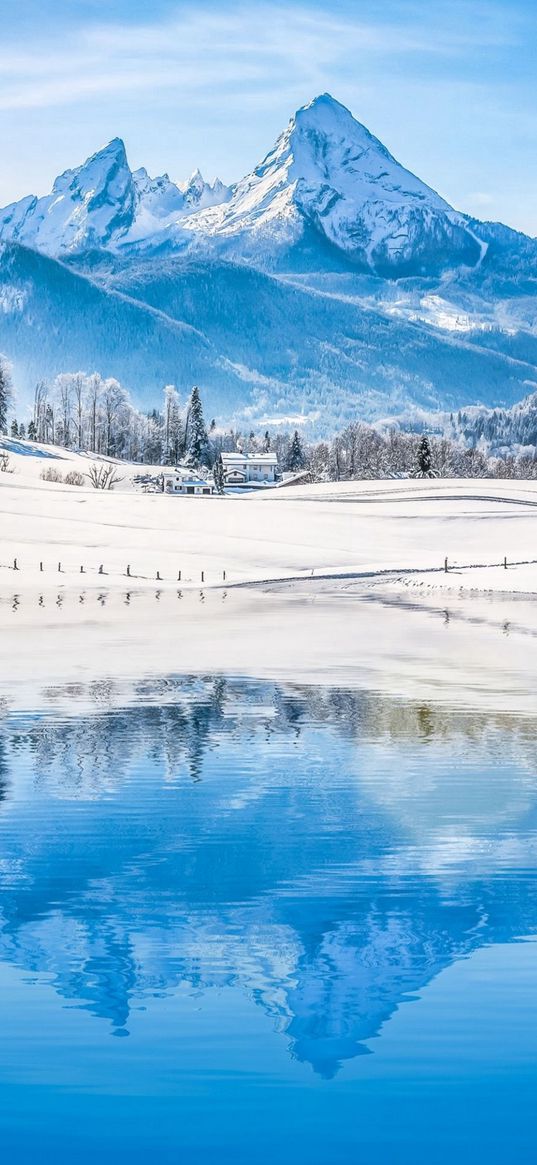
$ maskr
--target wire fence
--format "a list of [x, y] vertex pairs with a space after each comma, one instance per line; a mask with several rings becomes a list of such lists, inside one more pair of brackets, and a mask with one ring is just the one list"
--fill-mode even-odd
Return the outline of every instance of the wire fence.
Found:
[[[109, 568], [104, 562], [92, 564], [42, 560], [30, 562], [17, 556], [7, 562], [0, 562], [0, 570], [10, 571], [15, 575], [24, 577], [27, 572], [40, 575], [82, 580], [99, 579], [126, 579], [141, 583], [159, 582], [168, 584], [215, 585], [229, 584], [230, 574], [226, 568], [188, 570], [188, 575], [182, 567], [171, 573], [159, 567], [148, 573], [140, 573], [132, 563], [126, 563], [124, 567], [113, 566]], [[447, 556], [437, 565], [403, 566], [389, 566], [374, 568], [361, 567], [345, 569], [308, 567], [299, 572], [276, 576], [269, 574], [262, 577], [236, 577], [233, 585], [249, 586], [270, 583], [314, 580], [319, 581], [346, 579], [378, 579], [401, 576], [436, 574], [453, 574], [475, 569], [509, 568], [537, 564], [537, 559], [515, 559], [504, 556], [492, 562], [460, 562]]]
[[227, 578], [227, 570], [208, 571], [204, 568], [196, 572], [191, 572], [191, 577], [187, 577], [181, 568], [172, 576], [168, 575], [159, 568], [153, 574], [146, 574], [136, 573], [131, 564], [126, 564], [125, 569], [117, 568], [107, 569], [104, 563], [89, 566], [85, 564], [76, 565], [59, 561], [53, 563], [42, 561], [31, 563], [22, 560], [18, 557], [14, 557], [10, 562], [0, 564], [0, 569], [4, 569], [17, 574], [23, 574], [28, 571], [48, 576], [52, 575], [75, 576], [123, 578], [149, 582], [154, 581], [172, 583], [180, 582], [201, 583], [211, 582], [225, 583]]

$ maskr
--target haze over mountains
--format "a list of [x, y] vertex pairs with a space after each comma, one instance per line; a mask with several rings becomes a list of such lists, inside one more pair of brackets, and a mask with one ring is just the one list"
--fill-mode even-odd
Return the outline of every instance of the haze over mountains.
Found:
[[320, 433], [356, 415], [372, 418], [400, 413], [412, 407], [454, 409], [468, 403], [509, 404], [537, 389], [536, 241], [500, 225], [479, 222], [452, 208], [442, 197], [398, 163], [386, 148], [338, 102], [325, 93], [297, 112], [263, 161], [234, 187], [206, 183], [198, 171], [180, 187], [166, 175], [152, 179], [144, 169], [131, 172], [123, 143], [117, 138], [82, 165], [59, 176], [47, 197], [28, 196], [0, 211], [0, 350], [13, 361], [16, 384], [24, 396], [38, 378], [81, 368], [119, 377], [140, 403], [152, 408], [164, 383], [173, 382], [185, 392], [198, 381], [211, 414], [254, 422], [303, 417]]

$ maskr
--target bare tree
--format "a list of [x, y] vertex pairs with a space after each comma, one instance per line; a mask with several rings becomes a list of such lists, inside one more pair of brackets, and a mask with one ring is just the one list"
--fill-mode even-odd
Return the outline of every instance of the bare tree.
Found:
[[75, 421], [77, 433], [77, 444], [78, 448], [82, 448], [83, 442], [83, 417], [84, 403], [85, 377], [80, 371], [72, 377], [73, 392], [75, 403]]
[[46, 419], [48, 396], [48, 386], [45, 381], [40, 381], [36, 386], [34, 396], [34, 405], [33, 422], [35, 427], [36, 439], [41, 442], [46, 440], [47, 430], [47, 423]]
[[54, 444], [55, 442], [55, 414], [53, 404], [47, 403], [45, 408], [44, 423], [45, 441]]
[[8, 411], [12, 401], [11, 380], [7, 364], [0, 358], [0, 433], [7, 433], [8, 419]]
[[69, 448], [70, 442], [71, 412], [72, 402], [73, 378], [71, 374], [60, 374], [56, 379], [55, 386], [59, 400], [61, 417], [60, 432], [62, 445]]
[[88, 384], [88, 401], [90, 424], [90, 447], [92, 451], [97, 452], [97, 428], [99, 403], [102, 390], [102, 378], [98, 373], [94, 373], [89, 379]]
[[104, 383], [101, 399], [104, 418], [105, 451], [108, 456], [115, 452], [113, 445], [114, 425], [121, 408], [126, 404], [126, 394], [120, 383], [115, 378], [109, 378]]
[[99, 463], [92, 463], [86, 476], [93, 488], [101, 490], [111, 490], [113, 486], [119, 483], [124, 479], [117, 474], [115, 466], [111, 464]]

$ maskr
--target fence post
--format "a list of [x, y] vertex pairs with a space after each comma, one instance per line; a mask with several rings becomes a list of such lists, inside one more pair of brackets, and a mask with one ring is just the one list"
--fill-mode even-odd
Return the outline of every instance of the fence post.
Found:
[[161, 578], [160, 573], [157, 569], [156, 576], [157, 581], [162, 581]]
[[507, 569], [507, 558], [508, 557], [504, 556], [504, 569]]
[[82, 564], [80, 567], [80, 573], [84, 573], [84, 567]]
[[203, 584], [204, 580], [204, 573], [205, 573], [202, 569], [201, 574], [201, 581]]
[[226, 579], [226, 572], [227, 571], [223, 570], [223, 581], [227, 580]]
[[181, 575], [182, 573], [180, 569], [178, 572], [178, 576], [177, 581], [181, 582]]
[[102, 563], [99, 567], [99, 570], [98, 572], [101, 576], [104, 572], [104, 568]]
[[58, 572], [61, 572], [61, 562], [58, 562]]
[[43, 563], [41, 560], [40, 565], [40, 572], [43, 572]]
[[448, 573], [448, 559], [449, 558], [445, 557], [444, 564], [444, 569], [445, 573]]
[[127, 577], [130, 577], [130, 565], [127, 565], [126, 571]]
[[19, 569], [18, 566], [17, 558], [14, 558], [14, 563], [13, 567], [14, 571], [17, 571]]

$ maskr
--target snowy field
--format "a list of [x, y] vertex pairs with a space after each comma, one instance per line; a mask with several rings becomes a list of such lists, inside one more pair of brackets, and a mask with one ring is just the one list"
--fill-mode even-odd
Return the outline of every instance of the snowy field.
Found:
[[533, 483], [482, 480], [384, 481], [321, 484], [230, 497], [190, 498], [138, 493], [131, 483], [140, 466], [121, 466], [122, 484], [111, 493], [39, 480], [44, 466], [87, 469], [89, 458], [52, 448], [10, 443], [10, 473], [0, 473], [0, 626], [4, 654], [8, 654], [11, 695], [30, 680], [39, 685], [66, 680], [83, 682], [103, 676], [203, 670], [355, 683], [406, 693], [508, 706], [508, 689], [518, 710], [532, 706], [535, 679], [530, 640], [537, 634], [537, 486]]
[[[228, 584], [318, 577], [360, 576], [416, 589], [460, 588], [537, 593], [537, 483], [487, 480], [365, 481], [309, 485], [226, 497], [194, 498], [144, 494], [133, 488], [133, 477], [152, 468], [117, 463], [122, 482], [110, 492], [40, 480], [41, 471], [54, 467], [62, 473], [74, 468], [87, 473], [90, 457], [55, 448], [8, 441], [11, 473], [0, 473], [0, 588], [3, 593], [50, 584], [79, 585], [82, 565], [85, 586], [103, 586], [102, 567], [107, 587], [125, 586], [128, 565], [137, 587], [153, 586], [159, 572], [163, 586], [175, 586], [180, 570], [184, 586], [198, 586], [203, 571], [205, 586]], [[502, 569], [505, 556], [510, 568]], [[444, 573], [445, 556], [450, 569]]]

